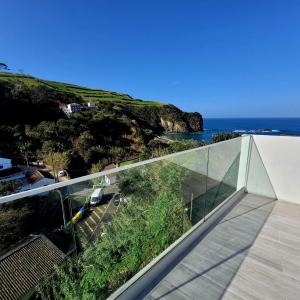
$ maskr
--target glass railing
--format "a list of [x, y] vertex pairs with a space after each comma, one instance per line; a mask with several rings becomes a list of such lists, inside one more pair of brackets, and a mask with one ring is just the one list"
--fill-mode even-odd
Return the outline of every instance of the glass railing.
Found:
[[70, 257], [45, 280], [40, 282], [37, 289], [42, 298], [61, 298], [74, 299], [105, 298], [123, 284], [198, 222], [205, 219], [207, 215], [237, 190], [241, 144], [241, 137], [233, 140], [194, 149], [88, 176], [60, 183], [37, 190], [39, 194], [32, 191], [0, 198], [0, 255], [12, 250], [33, 234], [38, 235], [42, 234], [54, 243], [59, 249]]

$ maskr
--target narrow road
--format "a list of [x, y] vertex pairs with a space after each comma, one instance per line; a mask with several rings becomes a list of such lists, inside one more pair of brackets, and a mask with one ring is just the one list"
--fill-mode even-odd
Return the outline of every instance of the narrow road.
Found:
[[75, 227], [81, 241], [83, 245], [94, 241], [101, 236], [103, 224], [109, 222], [118, 208], [111, 200], [114, 194], [118, 192], [117, 186], [110, 186], [104, 188], [104, 193], [103, 200], [102, 204], [92, 208], [88, 216], [78, 222]]
[[104, 204], [97, 207], [93, 208], [92, 212], [89, 215], [89, 216], [81, 220], [76, 224], [76, 228], [78, 231], [79, 236], [82, 241], [86, 243], [87, 242], [91, 241], [92, 238], [97, 228], [102, 221], [102, 219], [106, 210], [108, 206], [108, 204]]

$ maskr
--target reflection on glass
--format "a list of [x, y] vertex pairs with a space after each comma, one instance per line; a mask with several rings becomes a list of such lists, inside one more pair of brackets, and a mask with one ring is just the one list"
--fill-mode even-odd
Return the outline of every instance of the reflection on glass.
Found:
[[253, 138], [252, 139], [250, 151], [250, 159], [249, 170], [247, 180], [247, 189], [249, 193], [259, 194], [260, 195], [275, 199], [277, 198], [270, 180], [269, 176], [265, 167]]
[[236, 191], [240, 156], [241, 139], [236, 139], [231, 141], [173, 155], [157, 161], [70, 185], [47, 193], [21, 199], [1, 206], [1, 244], [3, 253], [29, 234], [45, 233], [53, 243], [66, 254], [74, 253], [72, 258], [68, 260], [49, 277], [40, 283], [38, 290], [41, 297], [47, 299], [48, 296], [76, 299], [88, 298], [92, 295], [98, 298], [105, 298], [129, 279], [186, 232], [226, 199], [230, 195]]

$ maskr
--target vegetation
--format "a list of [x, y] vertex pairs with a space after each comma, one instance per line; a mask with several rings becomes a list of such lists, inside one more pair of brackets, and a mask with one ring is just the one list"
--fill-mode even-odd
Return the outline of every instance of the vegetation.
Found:
[[182, 185], [186, 177], [186, 170], [176, 165], [165, 162], [161, 162], [136, 169], [129, 170], [120, 174], [118, 180], [121, 191], [130, 200], [118, 210], [111, 222], [105, 225], [101, 239], [90, 245], [86, 249], [78, 258], [68, 260], [63, 266], [56, 269], [55, 273], [41, 282], [38, 288], [40, 296], [44, 299], [104, 299], [120, 286], [128, 280], [177, 239], [191, 226], [184, 209], [182, 190]]
[[20, 185], [20, 184], [19, 180], [11, 180], [13, 181], [5, 182], [1, 182], [0, 185], [0, 196], [3, 196], [11, 194], [16, 192]]
[[68, 153], [64, 152], [54, 152], [50, 151], [43, 156], [43, 161], [45, 165], [51, 166], [51, 169], [52, 167], [54, 177], [58, 180], [58, 173], [60, 170], [64, 170], [67, 167], [68, 163]]
[[241, 136], [239, 133], [229, 132], [225, 132], [223, 133], [219, 133], [213, 134], [212, 138], [212, 142], [215, 143], [231, 139]]
[[121, 163], [118, 165], [123, 166], [129, 165], [135, 163], [139, 161], [138, 159], [132, 159], [130, 160], [121, 162]]
[[141, 160], [144, 159], [158, 157], [165, 155], [190, 149], [199, 147], [205, 145], [205, 142], [200, 142], [193, 140], [177, 141], [175, 140], [171, 142], [167, 142], [159, 140], [153, 140], [148, 143], [147, 148], [144, 153], [145, 154], [141, 155]]
[[[144, 105], [157, 106], [161, 106], [162, 104], [156, 101], [144, 101], [139, 99], [135, 99], [128, 95], [127, 94], [112, 92], [100, 89], [92, 89], [71, 84], [60, 82], [45, 80], [34, 77], [29, 75], [19, 74], [4, 72], [0, 72], [0, 81], [11, 82], [16, 82], [16, 80], [21, 84], [25, 86], [30, 89], [38, 88], [48, 90], [50, 89], [58, 93], [63, 94], [73, 94], [77, 96], [77, 99], [83, 99], [79, 102], [88, 102], [92, 100], [97, 103], [105, 102], [110, 102], [133, 105], [138, 106]], [[4, 70], [9, 70], [5, 68], [6, 64], [2, 68]], [[0, 63], [0, 70], [2, 65]]]

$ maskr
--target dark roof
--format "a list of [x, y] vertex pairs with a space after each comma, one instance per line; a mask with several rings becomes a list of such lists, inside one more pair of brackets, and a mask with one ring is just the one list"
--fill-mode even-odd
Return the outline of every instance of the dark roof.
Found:
[[13, 175], [23, 171], [21, 168], [16, 167], [12, 167], [12, 168], [1, 170], [0, 171], [0, 177], [4, 177]]
[[33, 184], [43, 179], [44, 178], [54, 179], [52, 175], [48, 172], [40, 170], [30, 170], [29, 172], [28, 170], [26, 177], [27, 177], [27, 181], [31, 184]]
[[32, 171], [28, 172], [26, 176], [29, 183], [32, 184], [36, 183], [37, 182], [44, 178], [44, 176], [37, 170]]
[[58, 249], [52, 242], [43, 235], [39, 235], [30, 238], [29, 240], [11, 251], [0, 257], [0, 299], [15, 300], [19, 299], [33, 289], [43, 277], [51, 273], [55, 265], [61, 264], [66, 255]]

